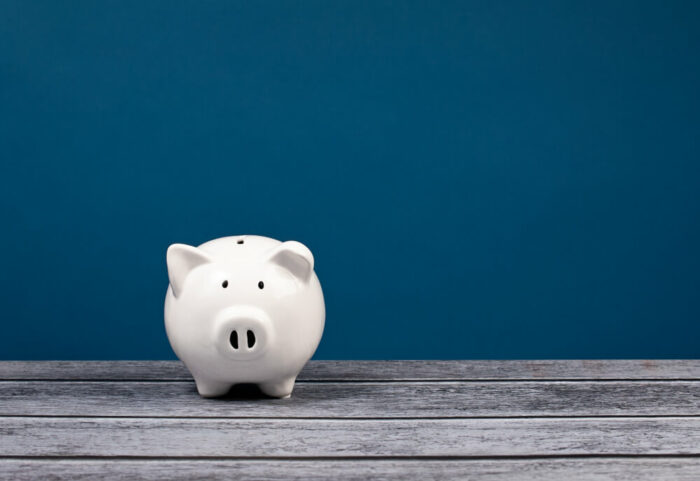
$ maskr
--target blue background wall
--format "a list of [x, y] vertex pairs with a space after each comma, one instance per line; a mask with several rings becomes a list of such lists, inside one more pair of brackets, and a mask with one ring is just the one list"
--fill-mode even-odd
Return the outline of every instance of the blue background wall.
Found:
[[222, 235], [255, 233], [305, 242], [314, 252], [327, 301], [327, 328], [316, 358], [537, 358], [700, 357], [700, 2], [580, 1], [387, 2], [383, 1], [31, 1], [0, 2], [0, 291], [2, 298], [0, 359], [134, 359], [173, 358], [163, 328], [162, 303], [167, 283], [164, 252], [173, 241], [197, 244]]

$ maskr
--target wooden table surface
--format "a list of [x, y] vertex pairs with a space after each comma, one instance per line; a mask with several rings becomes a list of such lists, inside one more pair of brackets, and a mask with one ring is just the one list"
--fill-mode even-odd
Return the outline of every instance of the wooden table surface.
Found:
[[665, 479], [700, 480], [700, 360], [608, 361], [311, 361], [300, 375], [291, 399], [269, 399], [250, 386], [235, 387], [226, 399], [200, 399], [189, 374], [180, 362], [0, 362], [0, 479], [284, 479], [432, 479], [543, 480], [602, 479], [656, 480]]

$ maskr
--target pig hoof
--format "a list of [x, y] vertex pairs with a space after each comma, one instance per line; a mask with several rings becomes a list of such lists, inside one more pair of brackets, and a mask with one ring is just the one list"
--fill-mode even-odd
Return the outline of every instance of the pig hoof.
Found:
[[213, 381], [205, 380], [195, 380], [195, 381], [198, 392], [201, 396], [206, 398], [223, 396], [227, 394], [231, 387], [232, 384]]
[[295, 381], [295, 377], [278, 382], [264, 383], [259, 384], [259, 387], [262, 392], [267, 395], [273, 397], [285, 399], [291, 397], [292, 389], [293, 391]]

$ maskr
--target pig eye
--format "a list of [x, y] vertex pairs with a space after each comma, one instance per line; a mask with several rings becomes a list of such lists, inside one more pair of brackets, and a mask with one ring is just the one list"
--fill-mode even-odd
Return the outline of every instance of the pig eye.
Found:
[[264, 283], [263, 281], [259, 281], [258, 285], [259, 289], [263, 289], [264, 287]]
[[228, 286], [228, 281], [226, 280], [225, 279], [222, 283], [222, 287], [225, 288], [229, 287]]
[[241, 245], [239, 244], [244, 244], [244, 240], [240, 239], [242, 240], [238, 240], [237, 243], [237, 244]]

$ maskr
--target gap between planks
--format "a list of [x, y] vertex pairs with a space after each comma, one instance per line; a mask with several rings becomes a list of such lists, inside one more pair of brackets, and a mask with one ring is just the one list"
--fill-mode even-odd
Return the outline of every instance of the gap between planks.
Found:
[[195, 480], [268, 479], [284, 481], [337, 479], [359, 481], [370, 479], [400, 480], [409, 479], [433, 480], [454, 479], [481, 479], [491, 481], [514, 481], [535, 479], [549, 481], [588, 479], [610, 479], [634, 481], [655, 481], [661, 479], [673, 479], [681, 481], [697, 481], [700, 470], [700, 460], [675, 457], [643, 458], [590, 458], [467, 460], [432, 460], [428, 459], [402, 460], [218, 460], [187, 459], [179, 460], [153, 460], [51, 459], [47, 460], [27, 459], [0, 460], [0, 472], [14, 481], [41, 479], [141, 479]]
[[448, 420], [458, 420], [531, 419], [535, 420], [542, 419], [588, 419], [592, 420], [603, 419], [653, 419], [700, 418], [700, 415], [556, 415], [474, 416], [416, 417], [378, 417], [374, 416], [356, 417], [322, 416], [279, 416], [275, 417], [269, 416], [159, 416], [137, 415], [85, 415], [75, 414], [61, 415], [41, 414], [25, 415], [11, 414], [9, 415], [0, 415], [0, 421], [5, 418], [17, 418], [40, 419], [45, 418], [68, 419], [135, 419], [147, 419], [154, 420], [163, 419], [186, 420], [218, 420], [223, 421], [246, 420], [263, 420], [274, 421], [279, 420], [336, 421], [380, 421], [387, 420], [391, 421]]
[[537, 460], [638, 460], [675, 459], [700, 460], [700, 454], [570, 454], [534, 455], [450, 456], [421, 455], [417, 456], [386, 456], [369, 454], [360, 456], [167, 456], [148, 456], [144, 455], [124, 456], [67, 456], [63, 455], [55, 456], [0, 455], [0, 461], [85, 461], [111, 461], [120, 462], [139, 461], [143, 462], [156, 461], [176, 462], [219, 461], [252, 462], [270, 461], [289, 462], [324, 462], [328, 463], [340, 461], [355, 462], [399, 461], [403, 462], [422, 461], [506, 461]]
[[[321, 379], [317, 380], [297, 379], [295, 384], [339, 384], [343, 383], [356, 384], [389, 384], [393, 383], [402, 384], [481, 383], [545, 383], [594, 382], [599, 383], [640, 382], [663, 382], [667, 383], [680, 382], [700, 382], [698, 378], [679, 378], [675, 379], [659, 378], [607, 378], [603, 379], [589, 378], [526, 379], [459, 379], [453, 378], [437, 379], [417, 379], [404, 378], [400, 379]], [[136, 383], [193, 383], [195, 379], [139, 379], [135, 378], [113, 379], [87, 378], [83, 379], [57, 378], [46, 379], [22, 378], [4, 379], [0, 378], [0, 382], [45, 382], [90, 383], [121, 383], [125, 382]]]

